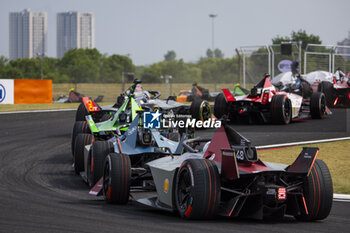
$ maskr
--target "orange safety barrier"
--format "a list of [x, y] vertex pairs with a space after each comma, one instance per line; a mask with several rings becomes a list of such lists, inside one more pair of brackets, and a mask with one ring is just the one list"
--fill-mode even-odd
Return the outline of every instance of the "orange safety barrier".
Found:
[[35, 104], [48, 103], [52, 103], [52, 80], [27, 79], [15, 79], [14, 82], [14, 104]]

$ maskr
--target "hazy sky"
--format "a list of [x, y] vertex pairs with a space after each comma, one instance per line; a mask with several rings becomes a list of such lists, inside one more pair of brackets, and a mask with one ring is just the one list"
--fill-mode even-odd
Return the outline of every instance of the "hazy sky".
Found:
[[48, 13], [48, 56], [56, 58], [56, 13], [70, 11], [93, 12], [95, 16], [96, 47], [100, 52], [110, 54], [129, 54], [135, 65], [150, 64], [164, 59], [164, 54], [169, 50], [174, 50], [178, 58], [182, 58], [186, 61], [196, 61], [201, 57], [205, 56], [206, 50], [211, 47], [211, 20], [208, 15], [212, 13], [219, 15], [215, 20], [215, 47], [221, 49], [226, 57], [232, 57], [235, 53], [235, 49], [241, 46], [270, 44], [272, 38], [278, 35], [283, 36], [289, 36], [292, 30], [305, 29], [307, 33], [319, 35], [324, 44], [335, 44], [347, 37], [350, 30], [350, 0], [295, 0], [289, 1], [279, 0], [151, 0], [15, 0], [0, 0], [1, 5], [0, 10], [0, 55], [8, 56], [8, 47], [9, 41], [8, 28], [9, 12], [18, 11], [29, 8], [33, 11], [44, 11]]

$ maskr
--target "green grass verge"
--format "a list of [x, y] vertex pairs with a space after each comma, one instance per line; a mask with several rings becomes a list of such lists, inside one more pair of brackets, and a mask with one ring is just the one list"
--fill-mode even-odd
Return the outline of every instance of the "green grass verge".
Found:
[[[345, 140], [347, 141], [342, 141], [326, 143], [322, 143], [309, 145], [305, 145], [305, 147], [319, 147], [320, 150], [317, 158], [322, 160], [326, 163], [330, 170], [332, 177], [333, 181], [334, 193], [350, 194], [350, 175], [349, 171], [350, 165], [350, 140]], [[297, 146], [293, 147], [279, 150], [263, 151], [258, 152], [260, 159], [264, 161], [281, 163], [285, 164], [289, 164], [293, 163], [301, 151], [303, 146]]]

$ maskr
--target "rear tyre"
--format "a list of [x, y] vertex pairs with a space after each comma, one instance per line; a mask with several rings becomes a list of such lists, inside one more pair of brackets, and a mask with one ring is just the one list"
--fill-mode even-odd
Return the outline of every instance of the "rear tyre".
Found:
[[225, 114], [227, 113], [226, 108], [227, 110], [227, 102], [223, 93], [220, 93], [220, 94], [216, 96], [214, 104], [214, 113], [215, 117], [220, 118]]
[[89, 153], [87, 166], [87, 170], [88, 182], [90, 186], [94, 186], [99, 179], [103, 176], [104, 166], [104, 161], [106, 157], [109, 153], [113, 152], [114, 148], [113, 149], [113, 144], [107, 141], [94, 141], [91, 146]]
[[71, 148], [72, 154], [74, 157], [74, 152], [75, 142], [76, 136], [80, 133], [84, 133], [91, 134], [91, 132], [90, 127], [89, 127], [87, 122], [85, 121], [76, 121], [73, 128], [71, 143]]
[[78, 134], [76, 137], [75, 142], [74, 161], [74, 169], [76, 174], [80, 174], [80, 172], [84, 171], [84, 150], [85, 146], [91, 144], [92, 142], [93, 136], [90, 134], [82, 133], [84, 134]]
[[320, 92], [324, 93], [326, 99], [326, 103], [328, 107], [332, 107], [333, 105], [334, 100], [333, 93], [333, 86], [330, 82], [324, 81], [322, 81], [318, 86], [318, 92]]
[[276, 124], [287, 124], [291, 123], [292, 115], [292, 105], [290, 100], [287, 96], [283, 95], [275, 95], [272, 97], [270, 109], [271, 113], [272, 122]]
[[192, 117], [198, 120], [204, 121], [210, 119], [211, 117], [211, 109], [210, 105], [208, 101], [197, 98], [195, 99], [194, 99], [191, 105], [190, 109]]
[[311, 117], [314, 119], [323, 119], [326, 111], [326, 99], [324, 93], [320, 92], [318, 92], [312, 94], [310, 104], [310, 109]]
[[204, 159], [188, 159], [183, 162], [177, 173], [175, 184], [175, 205], [181, 217], [187, 219], [199, 219], [212, 218], [216, 213], [218, 209], [220, 198], [220, 179], [217, 167], [212, 161]]
[[322, 160], [317, 159], [314, 164], [309, 175], [305, 178], [303, 190], [305, 201], [307, 207], [308, 213], [304, 213], [300, 215], [295, 216], [296, 219], [304, 221], [320, 220], [324, 219], [328, 216], [330, 212], [332, 207], [333, 197], [333, 188], [331, 175], [327, 166]]
[[128, 202], [129, 198], [131, 179], [131, 164], [129, 156], [127, 155], [116, 153], [110, 153], [106, 158], [104, 164], [103, 189], [103, 194], [106, 202], [114, 204], [125, 204]]
[[85, 121], [85, 116], [89, 115], [89, 113], [86, 108], [84, 104], [82, 102], [78, 107], [78, 108], [76, 112], [76, 121]]

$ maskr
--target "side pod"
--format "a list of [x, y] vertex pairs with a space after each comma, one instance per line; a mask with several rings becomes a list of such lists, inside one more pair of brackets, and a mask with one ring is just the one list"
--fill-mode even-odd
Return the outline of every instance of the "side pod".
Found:
[[309, 174], [318, 154], [319, 148], [311, 147], [303, 147], [303, 149], [297, 158], [286, 170], [287, 172], [296, 173], [306, 173], [308, 176]]

